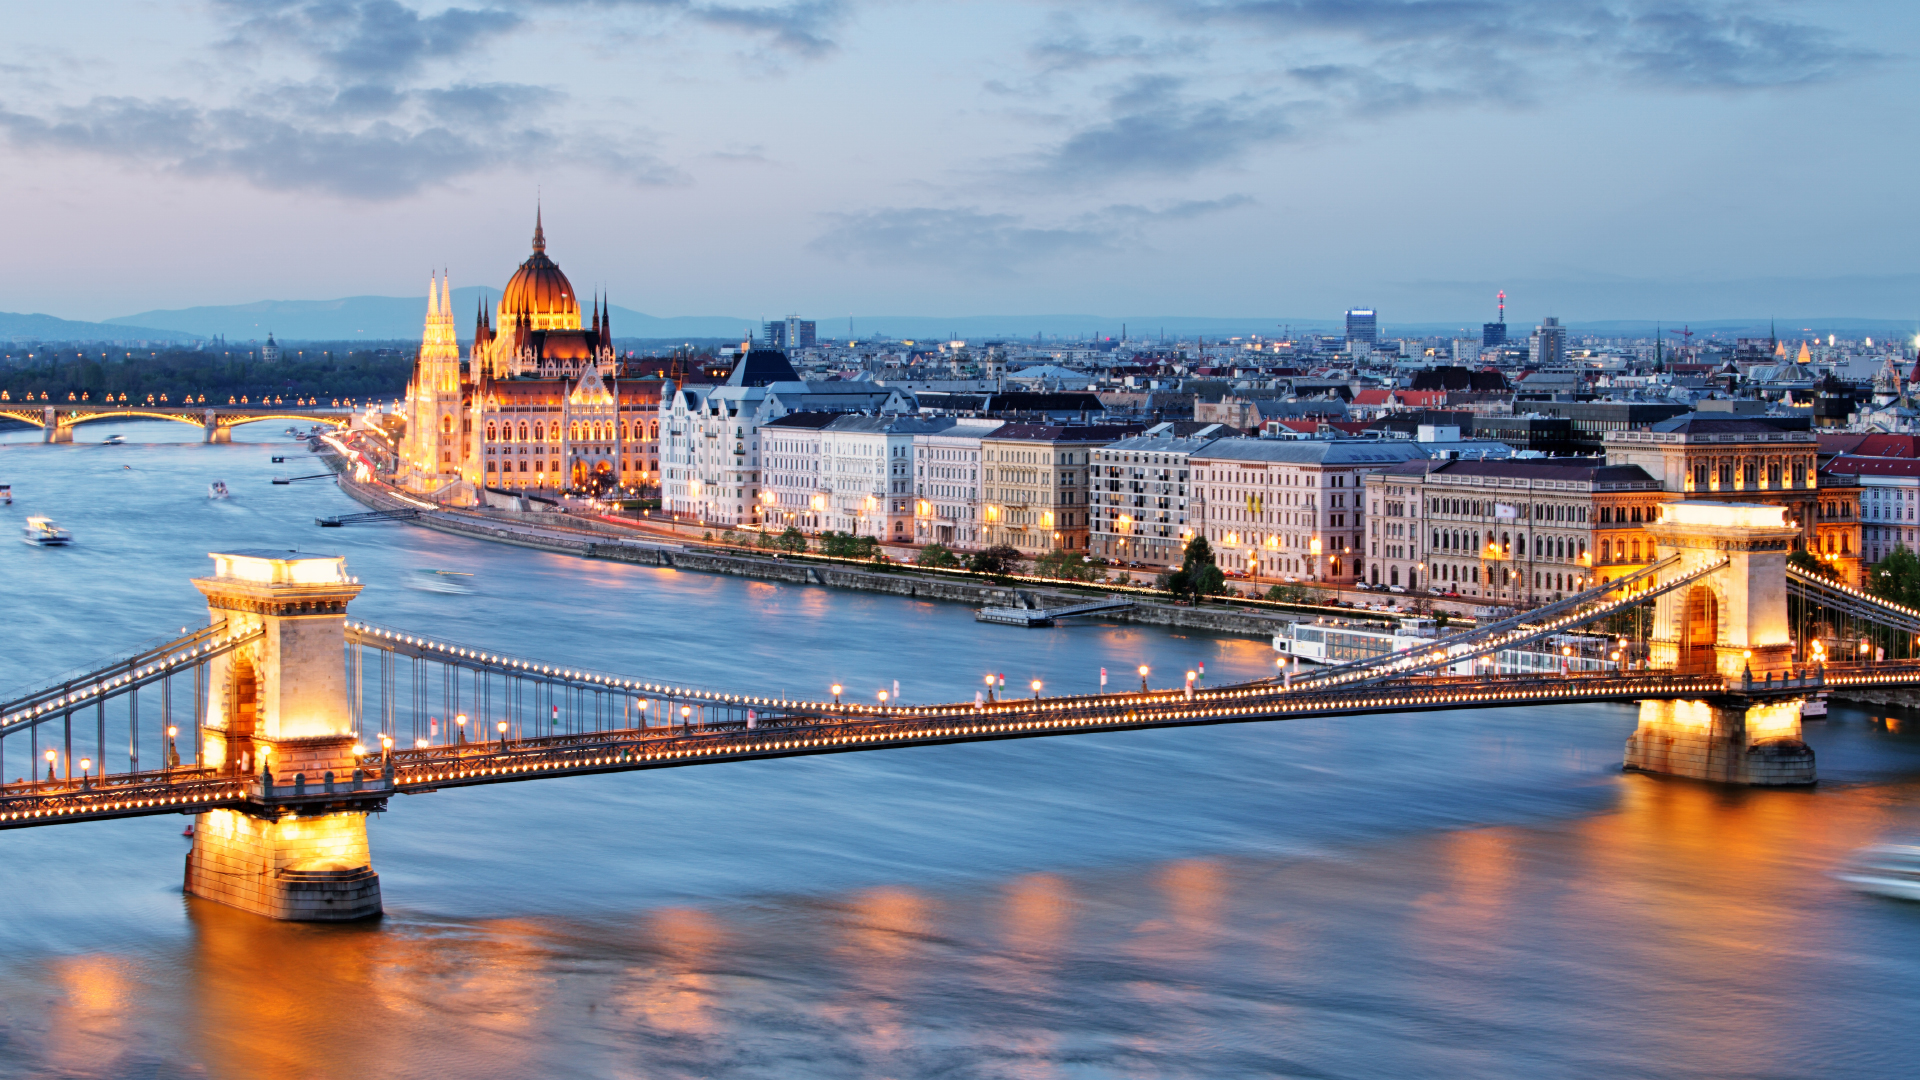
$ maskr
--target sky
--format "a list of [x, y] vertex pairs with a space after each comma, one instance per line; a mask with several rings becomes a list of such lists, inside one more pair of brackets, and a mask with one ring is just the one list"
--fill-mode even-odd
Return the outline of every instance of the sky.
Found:
[[576, 285], [652, 315], [845, 316], [1081, 313], [1334, 319], [1348, 306], [1375, 306], [1392, 321], [1491, 320], [1496, 290], [1509, 292], [1509, 319], [1920, 317], [1920, 203], [1913, 198], [1920, 5], [1882, 0], [1104, 0], [501, 0], [97, 0], [84, 4], [9, 4], [0, 52], [0, 172], [15, 257], [0, 263], [0, 310], [94, 320], [161, 308], [366, 295], [423, 296], [429, 271], [497, 290], [527, 252], [538, 199], [552, 255]]

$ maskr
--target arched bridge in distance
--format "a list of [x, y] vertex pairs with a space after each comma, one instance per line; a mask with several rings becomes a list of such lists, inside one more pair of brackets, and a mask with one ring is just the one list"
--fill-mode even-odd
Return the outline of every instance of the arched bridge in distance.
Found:
[[234, 427], [247, 423], [281, 420], [343, 428], [350, 423], [352, 410], [339, 407], [304, 407], [228, 405], [118, 405], [75, 403], [48, 405], [23, 402], [0, 404], [0, 417], [12, 419], [43, 429], [45, 443], [71, 443], [76, 425], [97, 421], [143, 419], [171, 421], [202, 428], [206, 443], [228, 443]]
[[[1920, 613], [1786, 565], [1794, 530], [1778, 507], [1677, 502], [1652, 529], [1662, 555], [1652, 566], [1550, 605], [1385, 657], [1235, 685], [909, 706], [784, 698], [581, 670], [349, 619], [346, 607], [361, 588], [338, 557], [273, 551], [215, 553], [215, 573], [193, 582], [209, 600], [209, 626], [0, 704], [0, 776], [23, 748], [35, 778], [0, 791], [0, 830], [159, 814], [197, 814], [186, 891], [274, 918], [335, 921], [378, 914], [381, 901], [365, 833], [365, 814], [384, 809], [391, 796], [557, 777], [954, 743], [1317, 717], [1611, 701], [1639, 703], [1640, 721], [1624, 752], [1627, 768], [1734, 784], [1808, 784], [1815, 780], [1813, 754], [1800, 739], [1802, 703], [1830, 691], [1895, 694], [1920, 685]], [[1640, 626], [1641, 660], [1597, 671], [1515, 676], [1487, 670], [1496, 654], [1592, 624]], [[1875, 662], [1829, 662], [1826, 654], [1860, 656], [1873, 643]], [[428, 716], [459, 717], [451, 731], [428, 728]]]

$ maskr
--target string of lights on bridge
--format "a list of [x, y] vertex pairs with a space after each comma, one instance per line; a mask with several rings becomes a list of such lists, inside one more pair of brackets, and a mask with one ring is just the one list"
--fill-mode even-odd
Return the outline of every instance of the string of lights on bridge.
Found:
[[[130, 403], [126, 393], [116, 396], [110, 393], [104, 396], [98, 404], [110, 405], [119, 404], [162, 406], [173, 404], [168, 394], [148, 394], [143, 401], [137, 398]], [[355, 399], [348, 398], [332, 398], [325, 406], [319, 397], [305, 397], [297, 395], [293, 406], [315, 408], [321, 407], [346, 408], [356, 407]], [[229, 395], [227, 405], [285, 406], [284, 397], [264, 397], [258, 402], [249, 402], [249, 395]], [[89, 392], [74, 393], [69, 391], [65, 403], [94, 405]], [[197, 396], [189, 392], [178, 404], [183, 405], [208, 404], [207, 397], [203, 392]], [[42, 391], [37, 398], [30, 392], [19, 400], [23, 402], [51, 402], [47, 393]], [[0, 391], [0, 402], [14, 402], [9, 391]]]

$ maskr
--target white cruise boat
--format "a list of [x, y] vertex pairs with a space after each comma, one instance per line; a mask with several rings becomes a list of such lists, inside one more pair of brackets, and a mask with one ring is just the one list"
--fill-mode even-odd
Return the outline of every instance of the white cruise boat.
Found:
[[[1351, 661], [1375, 659], [1432, 645], [1442, 634], [1432, 618], [1403, 618], [1395, 629], [1338, 622], [1295, 623], [1272, 639], [1274, 649], [1281, 655], [1314, 664], [1343, 664]], [[1502, 650], [1488, 657], [1456, 663], [1438, 674], [1469, 676], [1477, 674], [1544, 674], [1560, 672], [1564, 661], [1567, 670], [1578, 672], [1615, 670], [1622, 666], [1612, 655], [1612, 640], [1602, 636], [1568, 633], [1522, 648]]]
[[215, 480], [208, 486], [208, 499], [226, 499], [230, 497], [229, 491], [223, 480]]
[[1838, 877], [1859, 891], [1897, 899], [1920, 901], [1920, 844], [1876, 844], [1862, 849], [1856, 853], [1852, 862]]
[[64, 546], [70, 543], [71, 535], [68, 531], [57, 526], [51, 519], [35, 516], [27, 519], [23, 529], [23, 542], [37, 546]]
[[125, 441], [124, 435], [116, 433], [108, 436], [102, 441], [102, 445], [123, 445]]

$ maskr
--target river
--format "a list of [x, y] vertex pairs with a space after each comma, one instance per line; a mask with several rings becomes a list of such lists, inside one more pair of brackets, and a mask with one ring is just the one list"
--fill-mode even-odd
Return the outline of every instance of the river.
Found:
[[[1830, 874], [1859, 844], [1920, 834], [1920, 730], [1912, 719], [1841, 708], [1808, 730], [1823, 781], [1814, 791], [1731, 790], [1619, 772], [1630, 707], [1575, 706], [1266, 723], [925, 748], [558, 780], [400, 797], [369, 827], [387, 915], [353, 927], [278, 924], [181, 895], [184, 819], [159, 818], [0, 833], [0, 1077], [646, 1077], [650, 1078], [1887, 1077], [1920, 1072], [1907, 1032], [1920, 989], [1920, 907], [1848, 893]], [[158, 422], [79, 428], [79, 444], [44, 447], [32, 431], [0, 435], [0, 481], [15, 488], [0, 528], [42, 512], [74, 530], [68, 550], [0, 543], [8, 686], [29, 683], [206, 619], [192, 578], [215, 549], [274, 547], [343, 554], [366, 586], [354, 616], [524, 656], [660, 680], [817, 696], [836, 680], [864, 700], [897, 681], [907, 703], [969, 698], [986, 671], [1061, 691], [1094, 690], [1103, 665], [1121, 686], [1146, 662], [1162, 686], [1203, 660], [1211, 683], [1272, 670], [1267, 643], [1108, 624], [1028, 630], [977, 624], [966, 607], [579, 560], [388, 524], [320, 531], [313, 518], [360, 509], [324, 480], [274, 487], [270, 476], [318, 472], [302, 448], [254, 424], [227, 446], [202, 446], [197, 430]], [[418, 568], [473, 572], [478, 591], [459, 597], [407, 587]], [[18, 736], [5, 746], [8, 777], [26, 768]], [[234, 498], [204, 497], [217, 477]]]

